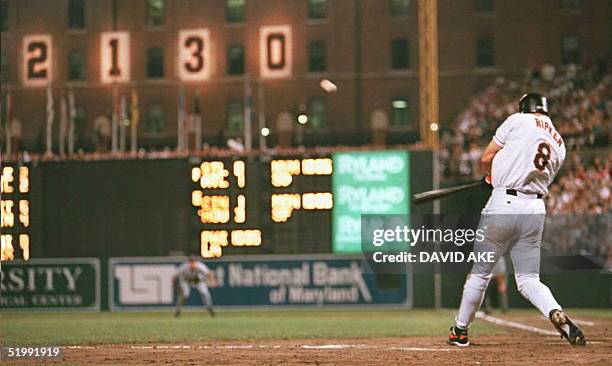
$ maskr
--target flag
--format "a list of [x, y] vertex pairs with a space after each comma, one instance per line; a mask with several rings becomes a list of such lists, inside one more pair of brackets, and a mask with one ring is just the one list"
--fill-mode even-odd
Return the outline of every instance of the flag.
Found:
[[113, 86], [112, 105], [112, 120], [111, 143], [111, 150], [113, 153], [118, 151], [118, 129], [120, 121], [119, 122], [120, 116], [120, 103], [117, 86]]
[[5, 103], [4, 96], [1, 95], [3, 94], [0, 94], [0, 132], [4, 130], [5, 124], [4, 126], [5, 121], [4, 110], [4, 101]]
[[6, 126], [10, 126], [11, 123], [13, 119], [13, 115], [12, 98], [10, 91], [8, 91], [6, 97], [6, 118], [5, 122]]
[[[13, 117], [12, 102], [12, 96], [9, 90], [6, 95], [6, 118], [4, 122], [4, 130], [6, 138], [6, 151], [7, 155], [11, 154], [12, 150], [12, 132], [11, 130]], [[1, 119], [1, 114], [0, 117]]]
[[201, 114], [201, 94], [199, 90], [196, 90], [194, 94], [193, 113], [197, 115]]
[[124, 94], [120, 99], [120, 115], [119, 119], [120, 127], [119, 126], [120, 135], [119, 148], [121, 152], [125, 152], [126, 146], [126, 133], [127, 123], [129, 123], [127, 111], [127, 99]]
[[246, 152], [251, 151], [252, 145], [252, 100], [253, 102], [252, 90], [249, 78], [245, 76], [244, 93], [244, 106], [245, 104], [244, 112], [244, 141]]
[[55, 115], [54, 106], [54, 100], [51, 86], [49, 85], [47, 88], [47, 105], [46, 110], [47, 114], [46, 133], [46, 154], [52, 154], [52, 128], [54, 120]]
[[130, 105], [131, 123], [130, 125], [131, 129], [131, 152], [136, 153], [138, 147], [137, 134], [138, 127], [139, 121], [139, 104], [137, 91], [134, 88], [131, 93], [131, 107]]
[[196, 90], [194, 95], [193, 112], [193, 117], [192, 115], [193, 120], [195, 139], [195, 149], [200, 151], [202, 142], [202, 118], [201, 95], [200, 91]]
[[[262, 131], [263, 128], [266, 127], [265, 111], [265, 105], [263, 83], [259, 82], [257, 85], [258, 119], [258, 123], [259, 131]], [[266, 137], [263, 133], [258, 133], [259, 139], [259, 148], [261, 152], [267, 152], [267, 148]]]
[[3, 113], [4, 109], [4, 102], [5, 102], [4, 98], [1, 93], [0, 96], [0, 129], [3, 129], [4, 127], [5, 117]]
[[59, 153], [60, 157], [65, 157], [65, 142], [66, 132], [68, 121], [68, 115], [66, 99], [65, 95], [60, 96], [60, 111], [59, 132], [59, 136], [58, 140], [59, 144]]
[[70, 87], [68, 97], [69, 119], [68, 143], [68, 150], [69, 154], [73, 154], [74, 152], [75, 127], [76, 111], [74, 92]]
[[185, 129], [186, 104], [185, 101], [185, 92], [184, 88], [180, 85], [178, 93], [178, 101], [177, 124], [177, 149], [180, 150], [185, 148], [185, 142], [184, 140], [186, 127]]

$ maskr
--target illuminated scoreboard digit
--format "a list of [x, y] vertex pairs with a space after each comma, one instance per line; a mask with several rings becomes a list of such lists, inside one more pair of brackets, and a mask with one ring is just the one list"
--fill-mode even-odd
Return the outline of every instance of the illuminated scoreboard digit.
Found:
[[260, 246], [262, 242], [262, 231], [258, 228], [249, 227], [250, 222], [247, 213], [247, 191], [248, 186], [245, 161], [237, 160], [232, 162], [222, 161], [204, 161], [191, 169], [191, 180], [197, 187], [192, 190], [191, 204], [197, 209], [197, 215], [202, 226], [200, 233], [200, 247], [201, 255], [206, 258], [222, 256], [224, 246], [247, 247]]
[[28, 87], [45, 86], [49, 84], [52, 80], [52, 39], [50, 35], [46, 34], [32, 35], [23, 37], [23, 56], [22, 73], [24, 85]]
[[130, 81], [130, 32], [120, 31], [122, 32], [102, 32], [100, 36], [100, 71], [101, 83], [105, 84], [114, 83], [126, 83]]
[[181, 80], [186, 81], [201, 81], [209, 78], [211, 61], [210, 48], [210, 30], [204, 28], [198, 29], [183, 30], [179, 31], [178, 42], [178, 75]]
[[292, 72], [292, 48], [291, 27], [287, 25], [282, 25], [278, 26], [262, 26], [259, 33], [260, 37], [260, 76], [264, 78], [286, 78], [291, 76]]
[[3, 166], [1, 170], [0, 185], [1, 189], [0, 200], [0, 211], [1, 215], [0, 226], [0, 260], [5, 261], [12, 260], [18, 258], [26, 260], [30, 259], [30, 171], [28, 166]]
[[[333, 196], [331, 192], [284, 192], [271, 194], [271, 218], [273, 222], [280, 223], [287, 222], [292, 216], [294, 211], [299, 210], [329, 210], [333, 208]], [[332, 158], [322, 158], [312, 159], [308, 159], [296, 159], [274, 160], [270, 161], [270, 182], [273, 188], [291, 188], [294, 181], [294, 177], [301, 176], [330, 176], [333, 172]]]

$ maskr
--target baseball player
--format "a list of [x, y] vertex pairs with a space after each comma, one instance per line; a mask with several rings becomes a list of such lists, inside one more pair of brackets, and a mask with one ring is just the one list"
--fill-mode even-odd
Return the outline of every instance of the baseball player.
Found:
[[210, 315], [214, 316], [212, 299], [208, 287], [208, 282], [212, 286], [216, 286], [216, 281], [212, 272], [205, 264], [199, 261], [195, 255], [190, 255], [188, 260], [180, 265], [174, 277], [175, 284], [178, 284], [175, 317], [180, 316], [181, 311], [181, 307], [189, 296], [191, 288], [195, 287], [200, 294], [202, 299], [205, 304]]
[[508, 299], [506, 275], [506, 263], [505, 259], [502, 255], [492, 271], [492, 279], [485, 293], [484, 304], [484, 311], [487, 315], [491, 312], [492, 304], [492, 299], [495, 291], [496, 293], [497, 291], [499, 306], [504, 314], [508, 309]]
[[572, 345], [585, 345], [585, 338], [581, 330], [568, 317], [557, 302], [548, 287], [540, 281], [540, 246], [544, 224], [545, 208], [543, 198], [548, 192], [548, 187], [561, 167], [566, 155], [564, 142], [548, 115], [547, 98], [537, 93], [528, 93], [519, 100], [519, 112], [508, 117], [498, 128], [493, 138], [481, 156], [482, 167], [487, 174], [486, 180], [493, 186], [492, 194], [482, 212], [479, 228], [484, 230], [484, 240], [474, 242], [474, 253], [495, 252], [495, 262], [475, 262], [464, 286], [460, 307], [455, 319], [455, 325], [450, 328], [449, 343], [458, 346], [469, 346], [468, 329], [482, 303], [485, 292], [497, 260], [509, 249], [514, 268], [516, 281], [519, 292], [549, 319], [562, 336]]

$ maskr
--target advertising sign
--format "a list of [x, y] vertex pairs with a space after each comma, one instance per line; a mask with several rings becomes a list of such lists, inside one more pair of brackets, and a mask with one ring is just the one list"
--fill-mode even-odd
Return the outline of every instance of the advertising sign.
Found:
[[[341, 258], [330, 256], [250, 256], [248, 257], [229, 257], [217, 260], [204, 262], [214, 274], [219, 286], [210, 289], [215, 306], [260, 306], [299, 305], [402, 304], [407, 302], [406, 275], [395, 276], [389, 283], [369, 272], [367, 263], [359, 257]], [[183, 259], [177, 258], [160, 257], [158, 258], [111, 258], [109, 262], [109, 308], [113, 310], [136, 309], [159, 307], [173, 307], [176, 291], [173, 284], [173, 275]], [[186, 306], [195, 306], [203, 304], [198, 291], [192, 290]]]
[[3, 262], [0, 269], [0, 309], [67, 309], [100, 310], [100, 272], [98, 259], [80, 258], [78, 259], [34, 259], [27, 261], [18, 260], [9, 262]]
[[336, 253], [358, 253], [361, 249], [361, 214], [401, 214], [408, 215], [410, 210], [409, 201], [410, 194], [408, 181], [409, 167], [408, 151], [374, 151], [372, 152], [359, 152], [337, 153], [333, 155], [334, 172], [332, 178], [332, 188], [334, 197], [332, 239], [332, 250]]

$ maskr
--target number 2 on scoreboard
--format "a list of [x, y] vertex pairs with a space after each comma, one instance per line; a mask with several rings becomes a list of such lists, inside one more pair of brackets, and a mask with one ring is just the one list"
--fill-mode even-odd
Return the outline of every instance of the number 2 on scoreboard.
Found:
[[44, 86], [51, 82], [51, 76], [52, 44], [51, 35], [33, 35], [24, 37], [23, 42], [23, 81], [25, 86]]

